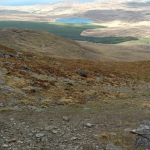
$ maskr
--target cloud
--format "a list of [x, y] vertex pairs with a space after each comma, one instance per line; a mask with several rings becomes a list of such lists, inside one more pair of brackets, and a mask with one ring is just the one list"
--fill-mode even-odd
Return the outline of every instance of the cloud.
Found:
[[62, 0], [0, 0], [0, 5], [14, 5], [12, 6], [17, 5], [15, 6], [20, 5], [26, 5], [37, 4], [48, 3], [60, 1]]
[[62, 1], [80, 1], [84, 2], [89, 1], [97, 1], [95, 0], [0, 0], [0, 5], [4, 5], [9, 6], [7, 5], [13, 6], [28, 5], [38, 4], [51, 3]]

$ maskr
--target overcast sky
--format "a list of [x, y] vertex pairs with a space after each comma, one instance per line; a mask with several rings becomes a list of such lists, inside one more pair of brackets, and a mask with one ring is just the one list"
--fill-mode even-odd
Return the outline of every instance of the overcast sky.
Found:
[[[25, 5], [40, 4], [48, 3], [52, 3], [60, 1], [63, 1], [61, 0], [0, 0], [0, 5], [14, 6]], [[67, 1], [80, 1], [84, 2], [91, 1], [97, 1], [95, 0], [64, 0]]]

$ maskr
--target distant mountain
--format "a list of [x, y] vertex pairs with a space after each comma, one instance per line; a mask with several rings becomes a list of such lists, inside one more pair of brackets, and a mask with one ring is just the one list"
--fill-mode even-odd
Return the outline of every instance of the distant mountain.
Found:
[[144, 14], [149, 12], [150, 8], [149, 9], [150, 5], [149, 1], [143, 0], [145, 1], [139, 0], [116, 0], [118, 1], [110, 0], [102, 0], [98, 1], [91, 2], [69, 1], [63, 1], [54, 3], [42, 4], [35, 5], [19, 6], [0, 6], [0, 20], [8, 20], [29, 21], [36, 21], [40, 22], [44, 21], [49, 22], [53, 22], [57, 19], [64, 18], [73, 18], [71, 17], [79, 18], [83, 18], [92, 20], [95, 23], [107, 23], [118, 20], [119, 21], [126, 23], [130, 23], [143, 21], [147, 21], [147, 17], [144, 16]]

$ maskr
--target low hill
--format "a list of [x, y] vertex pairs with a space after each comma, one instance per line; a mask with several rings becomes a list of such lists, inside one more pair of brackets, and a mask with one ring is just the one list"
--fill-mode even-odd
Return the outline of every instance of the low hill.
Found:
[[139, 47], [133, 46], [131, 45], [130, 47], [125, 45], [120, 46], [116, 45], [109, 44], [107, 45], [98, 43], [86, 42], [78, 42], [62, 37], [56, 35], [46, 31], [30, 29], [20, 28], [1, 28], [0, 31], [0, 44], [2, 44], [11, 48], [32, 52], [44, 54], [53, 57], [57, 57], [75, 59], [84, 59], [98, 61], [134, 61], [149, 60], [149, 58], [147, 54], [149, 54], [149, 45], [146, 47], [143, 46]]
[[96, 51], [91, 48], [90, 48], [83, 46], [82, 46], [78, 43], [72, 40], [70, 40], [66, 38], [61, 37], [45, 31], [36, 30], [19, 28], [4, 28], [0, 29], [0, 44], [2, 44], [11, 48], [15, 48], [15, 49], [28, 51], [33, 52], [38, 52], [43, 54], [48, 55], [52, 57], [62, 57], [67, 58], [82, 59], [99, 60], [99, 56], [101, 53]]

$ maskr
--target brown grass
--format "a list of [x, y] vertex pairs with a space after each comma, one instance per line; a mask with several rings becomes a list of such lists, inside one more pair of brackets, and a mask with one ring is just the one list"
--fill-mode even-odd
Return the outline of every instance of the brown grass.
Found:
[[[101, 103], [102, 105], [111, 103], [108, 99], [125, 98], [130, 97], [130, 95], [122, 93], [111, 93], [106, 90], [100, 90], [94, 85], [107, 86], [111, 86], [115, 87], [122, 86], [128, 86], [131, 84], [136, 85], [136, 79], [140, 80], [144, 83], [150, 83], [150, 61], [125, 62], [121, 62], [93, 61], [78, 59], [73, 59], [57, 58], [45, 56], [37, 53], [35, 58], [32, 56], [35, 56], [35, 53], [21, 51], [23, 56], [30, 58], [30, 61], [23, 58], [18, 59], [14, 58], [4, 59], [6, 58], [0, 58], [0, 60], [5, 62], [9, 60], [10, 63], [15, 63], [13, 66], [6, 63], [1, 64], [1, 66], [9, 70], [7, 74], [7, 80], [9, 80], [13, 77], [16, 77], [26, 79], [27, 82], [21, 82], [17, 85], [18, 81], [14, 82], [6, 82], [11, 86], [22, 91], [21, 88], [28, 87], [27, 93], [32, 95], [36, 95], [35, 91], [32, 90], [32, 86], [27, 83], [28, 80], [34, 82], [33, 86], [39, 87], [41, 93], [47, 97], [51, 96], [54, 98], [53, 103], [57, 103], [65, 105], [71, 103], [76, 103], [80, 104], [98, 102], [107, 99]], [[62, 77], [72, 80], [80, 79], [83, 84], [75, 83], [77, 84], [70, 83], [64, 84], [61, 78]], [[10, 52], [14, 55], [16, 55], [15, 50], [0, 45], [0, 49], [8, 53]], [[84, 70], [87, 74], [87, 78], [81, 76], [74, 71], [79, 69]], [[19, 70], [24, 70], [24, 65], [28, 65], [30, 69], [37, 77], [33, 76], [30, 73]], [[45, 76], [52, 76], [56, 78], [55, 80], [48, 80]], [[122, 76], [130, 81], [124, 82], [122, 81]], [[97, 82], [96, 77], [104, 79]], [[88, 94], [91, 98], [88, 100], [85, 99]], [[55, 85], [55, 81], [62, 84]], [[61, 101], [57, 101], [61, 98], [64, 99]], [[52, 63], [56, 61], [58, 63]], [[135, 95], [136, 98], [139, 95]], [[42, 76], [38, 78], [41, 74]]]
[[[39, 53], [50, 56], [51, 57], [57, 57], [75, 59], [79, 59], [77, 58], [84, 59], [99, 60], [97, 56], [97, 55], [101, 53], [97, 52], [91, 48], [85, 47], [86, 46], [81, 46], [78, 42], [65, 38], [55, 35], [49, 32], [37, 30], [30, 29], [12, 28], [5, 28], [4, 31], [0, 30], [0, 44], [2, 44], [8, 47], [14, 48], [14, 49], [18, 50], [22, 50], [30, 52]], [[56, 63], [56, 65], [61, 65], [58, 63]]]
[[138, 42], [133, 41], [121, 43], [122, 44], [113, 45], [115, 44], [104, 44], [96, 43], [84, 42], [78, 41], [80, 44], [85, 45], [90, 48], [92, 48], [101, 53], [101, 54], [97, 56], [99, 56], [99, 60], [102, 61], [120, 62], [143, 61], [149, 60], [149, 56], [150, 50], [149, 52], [150, 46], [148, 45], [143, 45]]

